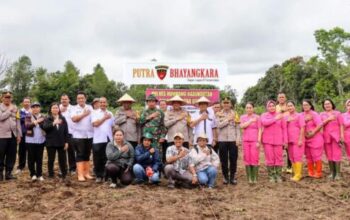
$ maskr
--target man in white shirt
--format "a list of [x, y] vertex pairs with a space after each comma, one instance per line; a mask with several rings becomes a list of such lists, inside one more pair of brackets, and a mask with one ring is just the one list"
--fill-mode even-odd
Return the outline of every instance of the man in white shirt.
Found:
[[207, 98], [203, 97], [201, 97], [196, 103], [198, 104], [199, 110], [192, 115], [191, 121], [191, 125], [194, 129], [194, 144], [196, 144], [196, 142], [198, 135], [202, 134], [206, 134], [208, 138], [208, 143], [212, 148], [216, 143], [216, 141], [214, 137], [215, 130], [216, 128], [215, 115], [214, 115], [208, 111], [208, 106], [210, 102]]
[[91, 106], [86, 104], [86, 94], [83, 92], [78, 92], [77, 97], [77, 105], [73, 109], [71, 113], [71, 118], [74, 123], [73, 136], [74, 148], [76, 152], [76, 157], [78, 176], [78, 181], [85, 181], [85, 179], [93, 179], [93, 177], [89, 174], [90, 170], [90, 156], [92, 147], [93, 135], [93, 128], [91, 122], [91, 113], [93, 110]]
[[100, 108], [92, 112], [91, 117], [91, 121], [93, 128], [94, 132], [93, 139], [93, 158], [94, 168], [96, 176], [96, 182], [101, 183], [104, 176], [105, 165], [107, 161], [106, 152], [106, 147], [108, 143], [113, 140], [112, 133], [113, 126], [114, 124], [114, 120], [111, 112], [107, 110], [108, 103], [106, 97], [101, 97], [99, 100], [100, 104]]
[[74, 107], [75, 106], [70, 105], [70, 100], [68, 95], [67, 94], [63, 94], [62, 93], [60, 103], [61, 101], [60, 108], [61, 114], [64, 116], [67, 122], [68, 128], [68, 137], [69, 135], [68, 144], [69, 145], [67, 151], [66, 151], [68, 155], [68, 163], [69, 171], [71, 175], [75, 175], [76, 169], [76, 157], [74, 147], [72, 140], [72, 136], [74, 127], [74, 124], [71, 118], [72, 111]]

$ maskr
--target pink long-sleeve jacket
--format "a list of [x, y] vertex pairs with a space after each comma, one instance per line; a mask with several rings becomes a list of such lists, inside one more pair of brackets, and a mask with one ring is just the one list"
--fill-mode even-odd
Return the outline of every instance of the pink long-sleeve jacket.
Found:
[[246, 113], [245, 115], [242, 115], [240, 119], [241, 124], [243, 124], [250, 120], [252, 118], [256, 118], [256, 121], [252, 123], [247, 127], [244, 129], [243, 130], [243, 141], [250, 142], [257, 142], [258, 140], [258, 132], [261, 127], [261, 122], [259, 116], [255, 114], [253, 114], [250, 116], [249, 117]]
[[275, 118], [277, 114], [276, 112], [273, 113], [267, 112], [261, 115], [261, 123], [263, 128], [262, 141], [264, 144], [279, 145], [287, 144], [288, 143], [287, 132], [287, 127], [285, 119], [282, 117], [281, 119], [277, 120]]
[[[288, 116], [284, 117], [287, 122], [287, 129], [288, 139], [288, 143], [292, 143], [297, 144], [299, 140], [300, 133], [302, 128], [305, 127], [305, 120], [303, 116], [303, 114], [297, 113], [293, 113]], [[288, 122], [288, 118], [292, 116], [293, 120]]]
[[330, 113], [324, 112], [320, 113], [321, 119], [323, 121], [324, 121], [329, 117], [332, 115], [334, 115], [336, 119], [329, 122], [323, 127], [323, 132], [324, 142], [327, 143], [331, 143], [331, 139], [333, 138], [336, 142], [339, 142], [340, 138], [340, 127], [343, 123], [343, 119], [342, 115], [339, 111], [335, 111], [335, 110]]
[[[316, 112], [311, 110], [309, 114], [312, 116], [312, 119], [304, 123], [306, 124], [305, 129], [305, 134], [307, 134], [309, 132], [314, 130], [317, 126], [322, 125], [322, 121], [320, 115]], [[314, 148], [322, 148], [323, 146], [323, 135], [321, 130], [318, 132], [311, 138], [306, 139], [307, 147]], [[304, 111], [303, 113], [301, 113], [305, 119], [306, 115]]]
[[344, 136], [345, 142], [349, 143], [350, 141], [350, 112], [346, 112], [342, 114], [343, 118], [344, 132]]

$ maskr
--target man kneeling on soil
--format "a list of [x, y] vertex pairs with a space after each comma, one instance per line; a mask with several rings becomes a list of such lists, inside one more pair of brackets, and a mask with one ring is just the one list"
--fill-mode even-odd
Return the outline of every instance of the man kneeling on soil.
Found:
[[159, 153], [159, 151], [151, 146], [153, 136], [149, 133], [145, 133], [142, 138], [142, 144], [141, 144], [136, 147], [135, 153], [135, 157], [136, 163], [133, 167], [133, 171], [135, 176], [135, 184], [139, 184], [143, 183], [148, 180], [150, 183], [154, 184], [158, 184], [159, 182], [159, 171], [161, 168], [162, 164], [160, 160]]
[[[218, 155], [215, 152], [208, 144], [208, 137], [204, 134], [200, 134], [197, 139], [197, 145], [191, 149], [189, 156], [190, 156], [190, 170], [192, 174], [194, 174], [194, 178], [193, 183], [199, 182], [200, 185], [205, 185], [212, 189], [215, 185], [217, 174], [217, 168], [220, 163]], [[197, 178], [195, 174], [199, 177]]]
[[190, 186], [192, 181], [192, 174], [188, 171], [190, 162], [189, 151], [187, 148], [183, 147], [184, 139], [184, 135], [181, 133], [176, 133], [174, 136], [174, 145], [167, 148], [166, 155], [166, 160], [167, 164], [164, 169], [165, 175], [168, 179], [168, 188], [175, 188], [175, 181], [179, 182], [184, 183], [184, 186]]

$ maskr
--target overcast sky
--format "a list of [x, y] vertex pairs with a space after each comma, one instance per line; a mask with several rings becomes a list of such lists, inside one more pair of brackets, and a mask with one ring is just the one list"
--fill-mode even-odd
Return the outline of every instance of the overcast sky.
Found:
[[96, 64], [101, 63], [109, 77], [117, 81], [122, 77], [122, 63], [129, 61], [148, 61], [153, 58], [162, 61], [226, 61], [228, 68], [230, 85], [237, 89], [240, 98], [243, 94], [246, 88], [254, 84], [272, 64], [283, 62], [287, 58], [299, 55], [308, 57], [318, 53], [313, 34], [316, 29], [324, 28], [328, 29], [339, 26], [350, 32], [350, 0], [315, 1], [297, 0], [292, 1], [270, 0], [228, 1], [212, 0], [171, 0], [116, 1], [62, 0], [58, 1], [38, 0], [23, 1], [15, 0], [2, 0], [0, 8], [0, 52], [12, 61], [24, 54], [30, 56], [35, 67], [44, 66], [50, 71], [62, 70], [65, 61], [70, 60], [84, 73], [89, 73]]

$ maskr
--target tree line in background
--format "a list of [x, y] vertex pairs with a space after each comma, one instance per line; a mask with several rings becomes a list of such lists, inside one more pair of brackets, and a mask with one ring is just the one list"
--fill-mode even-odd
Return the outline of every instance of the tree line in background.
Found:
[[265, 76], [260, 79], [256, 85], [247, 89], [242, 99], [242, 104], [251, 101], [259, 106], [263, 106], [268, 99], [276, 99], [277, 93], [282, 91], [286, 94], [288, 99], [301, 103], [304, 98], [312, 99], [314, 102], [319, 104], [324, 98], [332, 98], [335, 102], [343, 104], [346, 99], [350, 98], [350, 33], [345, 32], [342, 28], [336, 27], [328, 31], [323, 29], [317, 30], [314, 34], [320, 54], [314, 56], [307, 60], [301, 56], [297, 56], [284, 61], [281, 65], [277, 64], [274, 65], [266, 71]]
[[[62, 71], [50, 72], [46, 69], [42, 67], [34, 68], [30, 58], [24, 55], [10, 65], [3, 59], [6, 66], [2, 65], [3, 78], [0, 82], [0, 89], [9, 88], [13, 93], [14, 102], [18, 104], [23, 98], [28, 96], [38, 101], [46, 108], [53, 102], [59, 101], [61, 94], [66, 94], [72, 99], [72, 103], [75, 103], [75, 96], [78, 91], [83, 91], [87, 94], [88, 102], [92, 102], [93, 98], [103, 96], [107, 98], [111, 107], [117, 107], [116, 100], [120, 98], [124, 93], [128, 92], [132, 97], [138, 101], [137, 105], [140, 107], [143, 106], [145, 99], [145, 92], [146, 88], [171, 88], [166, 85], [132, 85], [129, 87], [122, 82], [116, 82], [108, 78], [103, 67], [99, 63], [94, 67], [92, 73], [81, 74], [78, 68], [70, 61], [66, 62]], [[218, 89], [218, 87], [211, 85], [173, 85], [173, 88], [184, 89]], [[233, 100], [236, 101], [236, 91], [229, 85], [219, 92], [222, 97], [227, 96], [233, 97]]]
[[[350, 33], [345, 32], [342, 28], [336, 27], [328, 31], [323, 29], [317, 30], [314, 34], [321, 55], [316, 55], [306, 60], [302, 56], [297, 56], [284, 61], [281, 65], [277, 64], [274, 65], [266, 71], [265, 76], [260, 79], [256, 85], [247, 89], [241, 101], [242, 107], [247, 101], [251, 101], [259, 106], [263, 106], [268, 99], [276, 99], [277, 93], [281, 91], [286, 93], [287, 97], [299, 103], [305, 98], [309, 98], [318, 103], [326, 98], [332, 98], [338, 103], [342, 103], [348, 98], [350, 98]], [[83, 91], [87, 93], [90, 103], [94, 97], [105, 96], [110, 102], [111, 107], [117, 107], [116, 100], [127, 92], [138, 101], [138, 105], [142, 106], [145, 100], [145, 92], [146, 88], [171, 88], [167, 85], [134, 85], [128, 86], [121, 82], [117, 82], [108, 78], [103, 67], [99, 63], [94, 67], [92, 73], [81, 74], [78, 68], [70, 61], [66, 62], [62, 71], [50, 72], [46, 69], [42, 67], [37, 68], [33, 67], [29, 56], [22, 56], [15, 62], [11, 64], [6, 60], [4, 56], [0, 55], [0, 73], [2, 76], [0, 83], [0, 88], [8, 88], [14, 93], [14, 102], [19, 103], [24, 97], [29, 96], [42, 103], [43, 106], [48, 106], [53, 102], [59, 100], [61, 94], [66, 93], [71, 97], [73, 104], [75, 101], [75, 95], [77, 91]], [[229, 84], [219, 91], [221, 97], [231, 96], [235, 103], [238, 97], [236, 91]], [[211, 85], [173, 85], [172, 88], [181, 89], [218, 89], [218, 87]]]

